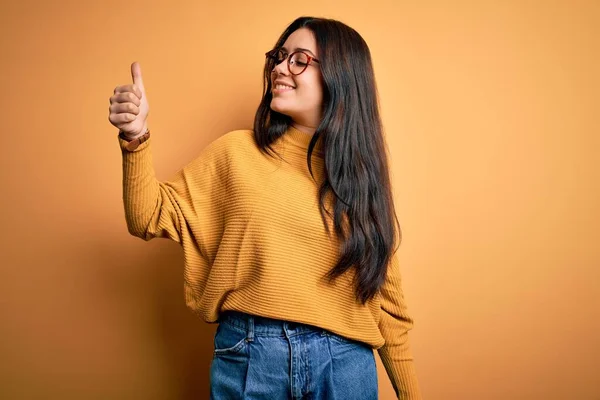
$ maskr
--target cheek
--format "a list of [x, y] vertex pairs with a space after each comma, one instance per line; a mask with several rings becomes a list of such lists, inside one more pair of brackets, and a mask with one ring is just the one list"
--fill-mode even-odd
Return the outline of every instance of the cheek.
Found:
[[323, 96], [323, 90], [321, 82], [317, 79], [313, 79], [301, 82], [298, 82], [298, 88], [302, 90], [300, 94], [314, 105], [318, 106], [321, 104]]
[[322, 103], [323, 95], [323, 87], [320, 81], [315, 85], [315, 96], [317, 100], [318, 98], [319, 104]]

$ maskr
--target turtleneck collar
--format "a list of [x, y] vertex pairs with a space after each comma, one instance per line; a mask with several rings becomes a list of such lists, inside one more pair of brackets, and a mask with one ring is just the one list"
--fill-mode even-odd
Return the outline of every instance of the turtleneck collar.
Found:
[[[313, 137], [313, 135], [303, 132], [294, 127], [290, 125], [285, 133], [284, 132], [283, 138], [285, 138], [287, 142], [308, 152], [309, 145]], [[317, 141], [313, 150], [313, 154], [323, 157], [323, 143], [320, 137], [318, 141]]]

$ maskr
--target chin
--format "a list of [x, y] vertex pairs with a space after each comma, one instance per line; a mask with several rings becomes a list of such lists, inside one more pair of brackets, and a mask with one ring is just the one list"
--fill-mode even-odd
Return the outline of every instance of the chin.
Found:
[[288, 109], [282, 107], [278, 107], [277, 104], [273, 104], [273, 102], [271, 102], [270, 109], [274, 111], [285, 115], [290, 116], [290, 110], [286, 110]]

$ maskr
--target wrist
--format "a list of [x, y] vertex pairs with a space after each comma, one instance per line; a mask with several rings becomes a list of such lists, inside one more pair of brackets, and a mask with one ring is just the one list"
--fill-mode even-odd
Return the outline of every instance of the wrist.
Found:
[[149, 140], [150, 134], [150, 130], [146, 129], [144, 133], [138, 136], [133, 137], [129, 139], [123, 136], [122, 132], [119, 133], [119, 137], [126, 142], [122, 147], [124, 149], [128, 151], [134, 151], [143, 143]]
[[119, 136], [123, 139], [127, 141], [132, 141], [144, 135], [149, 132], [149, 130], [146, 126], [142, 131], [142, 132], [134, 136], [131, 136], [124, 133], [123, 131], [119, 130]]

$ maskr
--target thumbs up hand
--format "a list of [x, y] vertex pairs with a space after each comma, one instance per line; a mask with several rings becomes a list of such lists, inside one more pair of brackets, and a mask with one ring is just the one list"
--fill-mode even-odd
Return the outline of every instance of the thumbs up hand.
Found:
[[114, 95], [110, 97], [109, 118], [109, 122], [123, 132], [124, 136], [131, 140], [144, 134], [147, 128], [147, 118], [149, 111], [149, 106], [142, 77], [141, 68], [138, 62], [131, 63], [132, 84], [117, 86], [114, 90]]

